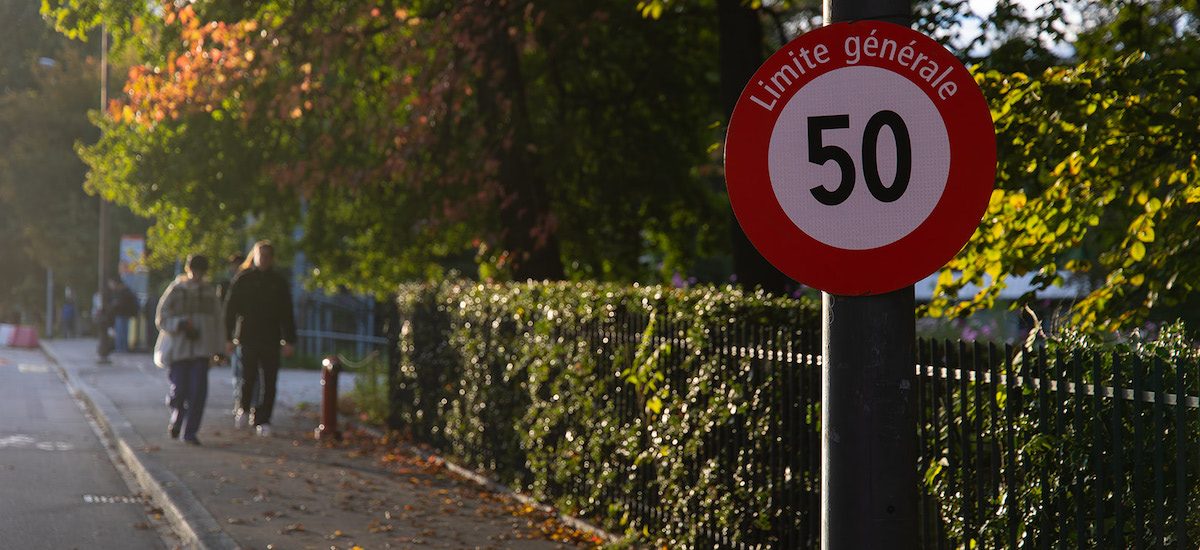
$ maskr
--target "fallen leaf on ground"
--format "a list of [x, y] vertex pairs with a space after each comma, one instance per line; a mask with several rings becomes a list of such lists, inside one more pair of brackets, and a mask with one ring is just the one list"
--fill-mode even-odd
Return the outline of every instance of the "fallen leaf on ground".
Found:
[[369, 532], [373, 533], [390, 532], [394, 530], [393, 526], [389, 524], [385, 524], [381, 523], [378, 519], [373, 519], [368, 526]]
[[294, 532], [304, 532], [305, 528], [302, 523], [295, 523], [287, 526], [279, 532], [282, 534], [288, 534]]

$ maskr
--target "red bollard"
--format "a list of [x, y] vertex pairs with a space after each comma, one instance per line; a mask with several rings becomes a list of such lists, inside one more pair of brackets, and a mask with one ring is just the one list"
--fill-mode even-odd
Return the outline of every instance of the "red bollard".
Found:
[[314, 434], [317, 439], [325, 439], [329, 438], [340, 439], [341, 435], [337, 428], [337, 405], [338, 393], [337, 389], [338, 375], [341, 369], [341, 360], [335, 356], [328, 356], [322, 362], [322, 378], [321, 382], [322, 388], [321, 422]]

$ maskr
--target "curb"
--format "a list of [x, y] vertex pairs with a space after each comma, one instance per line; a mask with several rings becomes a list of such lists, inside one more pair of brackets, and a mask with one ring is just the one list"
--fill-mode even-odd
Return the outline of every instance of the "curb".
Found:
[[[491, 492], [508, 496], [516, 500], [553, 516], [559, 521], [575, 529], [592, 534], [609, 544], [620, 542], [624, 538], [609, 532], [585, 520], [568, 515], [529, 496], [515, 491], [511, 488], [498, 482], [483, 474], [462, 466], [437, 454], [407, 442], [399, 442], [403, 448], [424, 460], [431, 460], [457, 475]], [[359, 423], [343, 415], [339, 415], [345, 423], [378, 438], [383, 438], [387, 435], [378, 428]]]
[[184, 547], [202, 550], [233, 550], [241, 548], [221, 527], [180, 479], [143, 451], [148, 446], [131, 424], [105, 395], [79, 377], [72, 378], [63, 366], [58, 354], [43, 342], [38, 346], [49, 357], [61, 379], [65, 382], [71, 394], [80, 399], [100, 425], [102, 430], [143, 489], [164, 511], [164, 515], [181, 539]]

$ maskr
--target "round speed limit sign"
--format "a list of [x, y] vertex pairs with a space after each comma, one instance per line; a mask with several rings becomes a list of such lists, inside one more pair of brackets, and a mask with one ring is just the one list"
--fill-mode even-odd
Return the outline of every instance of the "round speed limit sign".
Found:
[[987, 207], [995, 178], [996, 154], [994, 128], [986, 101], [970, 73], [954, 56], [929, 37], [895, 24], [872, 21], [834, 24], [806, 33], [779, 50], [764, 63], [740, 96], [729, 125], [725, 153], [726, 180], [732, 207], [745, 233], [766, 259], [796, 281], [836, 295], [883, 294], [912, 284], [943, 266], [969, 240]]

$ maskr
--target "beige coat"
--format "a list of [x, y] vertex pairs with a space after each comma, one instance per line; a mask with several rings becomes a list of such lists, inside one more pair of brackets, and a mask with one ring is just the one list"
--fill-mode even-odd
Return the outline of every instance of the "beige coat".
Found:
[[[223, 310], [214, 285], [189, 279], [182, 274], [166, 290], [160, 300], [156, 314], [156, 325], [160, 331], [154, 354], [155, 364], [161, 368], [167, 368], [174, 362], [187, 359], [208, 358], [224, 353], [225, 347], [225, 332]], [[184, 328], [189, 322], [198, 332], [197, 338], [187, 338]]]

